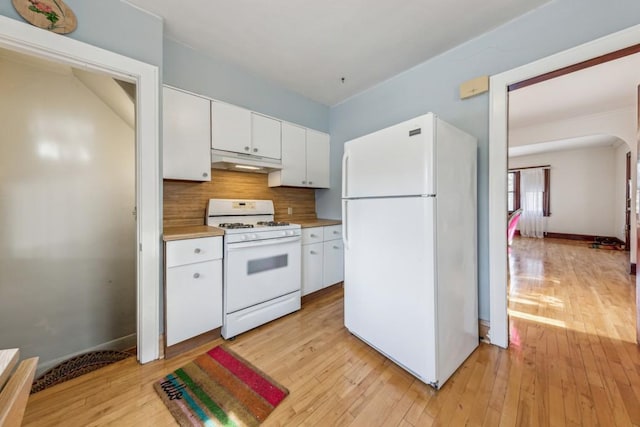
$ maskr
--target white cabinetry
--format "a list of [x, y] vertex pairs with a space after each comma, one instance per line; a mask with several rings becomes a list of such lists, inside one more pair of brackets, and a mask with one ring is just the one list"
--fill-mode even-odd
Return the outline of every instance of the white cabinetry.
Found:
[[269, 173], [268, 183], [269, 187], [282, 186], [288, 186], [322, 188], [329, 188], [329, 167], [330, 140], [329, 135], [284, 122], [282, 122], [282, 170]]
[[324, 227], [323, 260], [323, 287], [329, 286], [338, 282], [343, 281], [344, 277], [344, 250], [342, 238], [342, 225]]
[[302, 294], [306, 295], [339, 282], [343, 281], [344, 260], [343, 259], [343, 249], [341, 235], [341, 225], [306, 228], [302, 230], [302, 271], [303, 275], [302, 284]]
[[211, 160], [210, 153], [210, 100], [168, 87], [163, 87], [163, 178], [168, 179], [178, 179], [200, 181], [210, 181]]
[[281, 121], [255, 113], [243, 108], [230, 104], [214, 101], [211, 108], [212, 137], [211, 142], [211, 147], [216, 150], [227, 151], [277, 159], [281, 159]]
[[165, 277], [165, 322], [166, 346], [170, 346], [222, 326], [222, 237], [206, 237], [166, 242]]

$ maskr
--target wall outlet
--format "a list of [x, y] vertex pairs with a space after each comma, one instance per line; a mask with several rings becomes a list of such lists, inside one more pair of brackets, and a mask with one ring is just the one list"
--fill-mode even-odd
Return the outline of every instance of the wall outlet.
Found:
[[288, 215], [292, 215], [293, 213], [293, 209], [292, 207], [288, 207], [287, 211], [288, 213]]

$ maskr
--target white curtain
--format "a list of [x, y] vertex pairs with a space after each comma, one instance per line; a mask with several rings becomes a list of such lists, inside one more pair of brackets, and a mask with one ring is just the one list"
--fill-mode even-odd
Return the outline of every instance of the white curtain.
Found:
[[520, 235], [527, 237], [543, 238], [545, 229], [545, 219], [543, 215], [544, 169], [521, 170], [520, 175], [521, 207], [523, 211], [519, 223]]

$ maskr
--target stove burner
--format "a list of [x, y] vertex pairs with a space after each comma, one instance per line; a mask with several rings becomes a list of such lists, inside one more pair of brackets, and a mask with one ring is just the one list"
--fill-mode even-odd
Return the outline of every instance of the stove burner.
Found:
[[255, 227], [251, 224], [237, 223], [222, 223], [218, 225], [218, 226], [222, 228], [235, 229], [247, 228], [251, 228]]
[[260, 221], [256, 223], [258, 224], [256, 225], [269, 226], [287, 226], [291, 224], [287, 222], [269, 221]]

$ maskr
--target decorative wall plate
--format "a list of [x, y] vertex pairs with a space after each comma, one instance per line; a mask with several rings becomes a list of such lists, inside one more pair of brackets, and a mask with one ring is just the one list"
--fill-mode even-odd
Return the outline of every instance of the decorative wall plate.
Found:
[[49, 30], [56, 33], [63, 34], [69, 33], [75, 30], [77, 26], [77, 19], [73, 11], [61, 0], [12, 0], [13, 5], [16, 10], [26, 21], [35, 26]]

